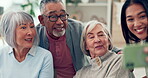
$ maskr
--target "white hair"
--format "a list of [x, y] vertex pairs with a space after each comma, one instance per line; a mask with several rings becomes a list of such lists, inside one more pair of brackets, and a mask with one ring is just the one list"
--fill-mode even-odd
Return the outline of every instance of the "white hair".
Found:
[[[0, 32], [1, 34], [4, 38], [8, 45], [14, 48], [16, 47], [16, 41], [15, 36], [16, 38], [15, 32], [16, 26], [22, 23], [27, 22], [34, 22], [32, 16], [24, 12], [20, 11], [16, 12], [18, 11], [12, 11], [10, 12], [4, 13], [1, 19], [0, 26]], [[34, 44], [37, 45], [38, 45], [39, 39], [38, 35], [36, 35], [35, 38]]]
[[107, 35], [109, 39], [110, 44], [108, 49], [110, 50], [114, 47], [113, 46], [111, 39], [111, 36], [108, 30], [107, 29], [105, 24], [97, 21], [95, 20], [91, 20], [93, 21], [89, 21], [85, 26], [82, 32], [80, 45], [82, 52], [87, 55], [90, 56], [90, 54], [88, 50], [86, 50], [86, 40], [85, 42], [86, 38], [86, 35], [94, 28], [95, 28], [96, 25], [100, 24], [103, 28], [104, 31]]

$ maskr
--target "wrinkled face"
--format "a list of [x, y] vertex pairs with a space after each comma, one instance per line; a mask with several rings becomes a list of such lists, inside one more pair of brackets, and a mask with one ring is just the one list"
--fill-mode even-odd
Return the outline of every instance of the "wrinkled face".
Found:
[[51, 36], [53, 38], [55, 38], [63, 36], [65, 33], [65, 31], [67, 27], [67, 20], [62, 21], [64, 20], [62, 20], [58, 17], [57, 21], [53, 22], [54, 21], [50, 21], [49, 17], [52, 19], [53, 16], [60, 16], [61, 15], [62, 16], [66, 14], [67, 14], [65, 10], [64, 5], [61, 3], [47, 3], [45, 6], [45, 10], [44, 13], [43, 18], [42, 22], [43, 20], [43, 25], [46, 26], [47, 30], [47, 31], [50, 37]]
[[109, 43], [110, 45], [107, 34], [104, 32], [103, 27], [99, 24], [97, 25], [89, 32], [88, 33], [86, 36], [86, 50], [89, 50], [90, 52], [91, 58], [94, 58], [98, 56], [102, 56], [108, 51]]
[[33, 44], [36, 33], [35, 27], [33, 22], [29, 22], [31, 23], [23, 23], [17, 26], [15, 31], [16, 37], [15, 36], [16, 42], [16, 47], [19, 48], [17, 47], [22, 48], [31, 48]]
[[136, 36], [140, 39], [142, 40], [146, 39], [147, 35], [148, 27], [148, 16], [147, 18], [145, 10], [142, 5], [138, 4], [133, 4], [129, 6], [126, 11], [126, 19], [127, 25], [130, 31]]

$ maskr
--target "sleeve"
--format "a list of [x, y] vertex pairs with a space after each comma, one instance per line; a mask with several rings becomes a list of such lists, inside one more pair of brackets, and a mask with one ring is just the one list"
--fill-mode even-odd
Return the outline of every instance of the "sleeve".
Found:
[[54, 78], [54, 74], [53, 63], [53, 59], [51, 53], [49, 51], [49, 55], [48, 53], [44, 59], [44, 62], [42, 66], [42, 68], [39, 75], [39, 78]]
[[134, 73], [129, 70], [122, 67], [120, 67], [120, 69], [118, 71], [116, 78], [135, 78], [134, 74], [132, 74]]
[[37, 27], [36, 25], [37, 34], [39, 37], [39, 46], [43, 48], [48, 50], [49, 43], [46, 35], [46, 29], [44, 25], [43, 27], [40, 23]]
[[111, 72], [110, 70], [109, 74], [107, 78], [135, 78], [133, 74], [133, 72], [131, 72], [127, 69], [124, 68], [122, 64], [122, 57], [118, 58], [118, 57], [112, 62], [114, 62], [111, 66]]
[[80, 70], [76, 72], [76, 75], [72, 78], [82, 78], [80, 77], [82, 70], [81, 68]]

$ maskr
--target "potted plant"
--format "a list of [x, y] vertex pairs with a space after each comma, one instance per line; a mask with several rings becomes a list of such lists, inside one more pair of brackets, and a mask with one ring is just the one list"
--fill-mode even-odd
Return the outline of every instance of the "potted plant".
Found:
[[35, 18], [35, 14], [34, 9], [36, 6], [40, 6], [38, 4], [38, 0], [34, 0], [34, 1], [27, 0], [27, 3], [26, 4], [22, 4], [21, 6], [23, 10], [27, 9], [29, 6], [30, 8], [28, 12], [30, 14], [34, 16]]

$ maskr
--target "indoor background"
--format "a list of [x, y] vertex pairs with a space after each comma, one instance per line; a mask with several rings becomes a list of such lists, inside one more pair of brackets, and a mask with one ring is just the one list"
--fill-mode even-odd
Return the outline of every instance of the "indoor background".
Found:
[[[125, 44], [122, 34], [120, 22], [121, 7], [122, 7], [124, 0], [63, 0], [64, 3], [66, 7], [67, 11], [70, 15], [70, 19], [71, 18], [84, 22], [82, 23], [87, 23], [89, 21], [94, 19], [105, 23], [106, 25], [107, 23], [107, 27], [112, 35], [112, 39], [114, 46], [121, 48], [122, 48], [126, 45]], [[39, 8], [38, 9], [40, 0], [0, 0], [0, 19], [3, 13], [3, 12], [11, 10], [23, 10], [30, 14], [34, 17], [35, 23], [36, 26], [39, 22], [37, 18], [37, 17], [40, 13]], [[141, 78], [145, 75], [144, 70], [143, 68], [136, 68], [134, 72], [136, 76], [136, 78]], [[1, 37], [0, 38], [0, 48], [7, 44], [3, 41]]]

